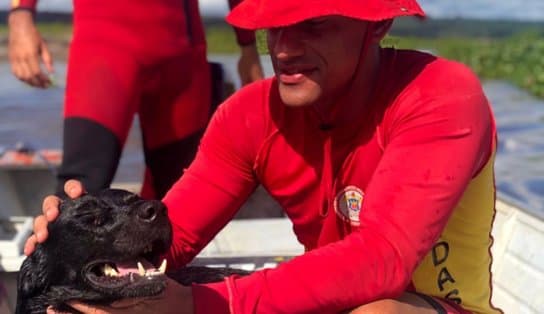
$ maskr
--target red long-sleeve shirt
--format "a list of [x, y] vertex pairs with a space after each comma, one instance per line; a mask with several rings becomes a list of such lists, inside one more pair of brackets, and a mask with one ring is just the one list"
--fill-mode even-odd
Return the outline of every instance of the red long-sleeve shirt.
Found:
[[[190, 261], [231, 218], [260, 182], [279, 203], [293, 223], [293, 230], [308, 252], [273, 269], [263, 270], [242, 278], [232, 277], [221, 283], [197, 285], [193, 288], [196, 313], [335, 313], [379, 299], [397, 297], [410, 286], [421, 292], [449, 298], [476, 312], [494, 312], [490, 305], [489, 268], [490, 231], [493, 214], [494, 188], [491, 168], [495, 129], [491, 111], [478, 80], [470, 70], [459, 64], [421, 53], [388, 49], [382, 51], [383, 68], [377, 87], [379, 93], [372, 104], [351, 107], [341, 103], [336, 104], [339, 113], [328, 128], [323, 128], [312, 107], [287, 107], [280, 101], [275, 78], [247, 86], [225, 102], [215, 114], [202, 141], [195, 161], [164, 199], [174, 228], [174, 241], [170, 251], [170, 264], [181, 266]], [[436, 262], [436, 254], [428, 253], [444, 240], [449, 249], [447, 256]], [[421, 282], [412, 278], [419, 263], [426, 265], [422, 271], [428, 273]], [[442, 272], [436, 267], [448, 267], [451, 280], [433, 277]], [[466, 233], [458, 233], [458, 219]], [[435, 263], [421, 263], [434, 256]], [[479, 256], [477, 261], [466, 256]]]

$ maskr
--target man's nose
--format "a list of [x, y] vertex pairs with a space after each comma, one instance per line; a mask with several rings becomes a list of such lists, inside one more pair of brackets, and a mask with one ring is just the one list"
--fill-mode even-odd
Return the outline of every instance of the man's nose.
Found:
[[301, 38], [300, 33], [295, 27], [289, 26], [291, 27], [282, 27], [269, 30], [269, 33], [271, 44], [270, 48], [272, 52], [277, 59], [282, 60], [288, 59], [294, 57], [300, 56], [304, 54], [304, 43]]

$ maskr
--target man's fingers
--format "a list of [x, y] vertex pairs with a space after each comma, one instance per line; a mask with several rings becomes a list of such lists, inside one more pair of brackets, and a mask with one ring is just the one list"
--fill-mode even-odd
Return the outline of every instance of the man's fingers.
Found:
[[25, 255], [28, 256], [34, 252], [36, 247], [37, 241], [36, 234], [35, 236], [34, 234], [30, 236], [25, 243], [23, 252], [24, 252]]
[[41, 58], [46, 70], [48, 71], [45, 74], [42, 70], [40, 74], [40, 79], [42, 83], [42, 88], [46, 88], [52, 85], [51, 77], [47, 74], [51, 74], [54, 72], [53, 63], [52, 57], [47, 47], [46, 43], [42, 40], [41, 45], [40, 51], [41, 53]]
[[11, 60], [11, 70], [13, 74], [16, 78], [20, 78], [22, 74], [22, 71], [19, 62], [16, 60]]
[[42, 215], [35, 217], [33, 230], [36, 237], [36, 239], [38, 243], [42, 243], [47, 239], [48, 233], [47, 227], [48, 223], [47, 218], [43, 215]]
[[49, 73], [53, 73], [54, 72], [53, 61], [52, 57], [45, 42], [43, 41], [42, 40], [41, 49], [41, 54], [42, 60], [46, 68], [46, 69]]
[[47, 227], [48, 221], [44, 215], [39, 215], [34, 220], [34, 224], [33, 228], [34, 234], [29, 237], [26, 242], [23, 250], [25, 255], [28, 256], [33, 253], [35, 249], [37, 244], [44, 242], [47, 238], [48, 234]]
[[32, 86], [37, 87], [41, 87], [42, 84], [38, 76], [39, 72], [39, 68], [37, 73], [34, 71], [36, 71], [33, 64], [33, 61], [29, 60], [32, 58], [28, 58], [20, 61], [20, 67], [22, 71], [22, 73], [18, 78], [24, 82]]
[[49, 306], [46, 311], [47, 314], [71, 314], [67, 312], [59, 312], [55, 310], [50, 306]]
[[10, 56], [11, 68], [13, 74], [17, 79], [22, 80], [24, 79], [25, 71], [25, 67], [24, 62], [22, 59]]
[[40, 82], [40, 87], [45, 88], [47, 88], [51, 86], [51, 83], [52, 85], [51, 79], [46, 73], [42, 72], [41, 71], [38, 78]]
[[92, 306], [85, 304], [77, 302], [68, 302], [67, 304], [74, 309], [82, 313], [93, 314], [106, 314], [111, 313], [106, 310], [102, 307], [98, 306]]
[[59, 208], [61, 200], [58, 197], [51, 195], [45, 198], [42, 205], [42, 211], [48, 222], [55, 220], [57, 217], [59, 213]]
[[23, 59], [21, 59], [18, 61], [20, 73], [21, 74], [17, 77], [21, 80], [27, 83], [30, 83], [31, 73], [28, 63]]
[[64, 186], [64, 190], [67, 195], [72, 198], [76, 198], [84, 194], [84, 190], [83, 186], [80, 181], [75, 180], [71, 179], [66, 182]]
[[24, 250], [24, 254], [28, 256], [35, 250], [37, 243], [42, 243], [47, 239], [48, 235], [47, 226], [49, 222], [54, 220], [58, 216], [59, 212], [58, 208], [60, 204], [60, 199], [55, 196], [49, 196], [44, 199], [42, 206], [43, 215], [38, 216], [34, 219], [34, 223], [33, 228], [34, 234], [29, 237], [25, 243]]
[[[83, 313], [102, 314], [108, 314], [115, 313], [119, 312], [126, 313], [131, 309], [135, 311], [142, 303], [153, 299], [155, 298], [130, 298], [114, 302], [107, 307], [98, 306], [92, 305], [88, 305], [83, 303], [72, 301], [74, 302], [68, 302], [67, 304], [74, 309]], [[156, 296], [155, 299], [159, 299]]]
[[38, 56], [31, 56], [33, 57], [28, 57], [26, 61], [30, 70], [31, 76], [36, 77], [41, 73], [41, 70], [39, 61]]
[[164, 297], [164, 292], [160, 294], [155, 296], [148, 297], [121, 299], [123, 300], [115, 301], [108, 306], [112, 309], [134, 309], [138, 306], [142, 305], [146, 302], [151, 302], [159, 300]]
[[[43, 88], [48, 87], [51, 83], [49, 76], [42, 69], [40, 63], [40, 55], [36, 52], [24, 51], [11, 54], [10, 57], [10, 61], [12, 65], [12, 72], [18, 79], [32, 86]], [[46, 57], [49, 63], [44, 65], [49, 69], [52, 69], [51, 59], [48, 52], [46, 52]]]
[[32, 86], [44, 88], [48, 86], [49, 84], [49, 79], [47, 75], [43, 72], [40, 66], [40, 61], [37, 55], [28, 58], [27, 61], [31, 76], [29, 80], [30, 80]]

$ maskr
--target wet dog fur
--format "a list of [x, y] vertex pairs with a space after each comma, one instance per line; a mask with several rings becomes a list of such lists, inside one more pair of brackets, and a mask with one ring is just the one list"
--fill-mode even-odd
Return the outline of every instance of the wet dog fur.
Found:
[[[93, 304], [107, 304], [123, 298], [159, 295], [166, 286], [165, 275], [152, 266], [142, 277], [137, 270], [123, 272], [121, 265], [136, 265], [137, 261], [145, 260], [157, 262], [157, 257], [166, 251], [170, 244], [172, 234], [165, 207], [162, 202], [145, 200], [134, 194], [123, 190], [108, 189], [94, 195], [88, 194], [74, 200], [64, 199], [60, 206], [60, 215], [56, 220], [48, 225], [49, 238], [46, 242], [38, 245], [34, 253], [25, 259], [19, 272], [16, 314], [44, 313], [49, 305], [60, 311], [76, 312], [64, 304], [68, 301], [78, 300]], [[247, 271], [226, 268], [222, 269], [202, 267], [187, 267], [173, 272], [169, 272], [168, 276], [186, 286], [194, 282], [201, 283], [219, 281], [232, 274], [247, 275]]]

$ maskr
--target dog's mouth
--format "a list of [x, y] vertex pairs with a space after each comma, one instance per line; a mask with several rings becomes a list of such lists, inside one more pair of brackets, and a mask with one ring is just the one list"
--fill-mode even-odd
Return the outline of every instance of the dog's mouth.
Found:
[[112, 294], [121, 293], [123, 296], [132, 297], [146, 296], [156, 294], [162, 291], [165, 286], [166, 280], [165, 274], [166, 268], [166, 260], [163, 260], [162, 264], [157, 268], [144, 259], [137, 261], [128, 261], [118, 262], [110, 260], [104, 260], [94, 261], [88, 264], [84, 270], [84, 275], [90, 284], [102, 291], [112, 291]]

